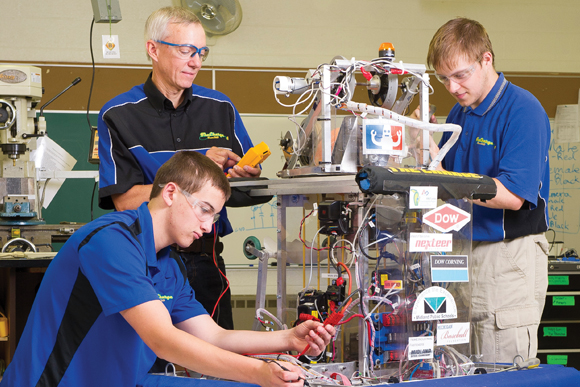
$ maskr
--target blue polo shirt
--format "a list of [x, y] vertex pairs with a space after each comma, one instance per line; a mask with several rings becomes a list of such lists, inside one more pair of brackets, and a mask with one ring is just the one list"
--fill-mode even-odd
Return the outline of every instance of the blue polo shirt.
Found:
[[[456, 104], [452, 109], [446, 122], [460, 125], [463, 129], [456, 143], [448, 152], [442, 162], [442, 166], [447, 170], [459, 172], [472, 172], [496, 178], [511, 192], [523, 198], [525, 202], [520, 210], [516, 211], [486, 208], [478, 205], [473, 205], [473, 241], [499, 241], [543, 232], [548, 229], [549, 167], [549, 147], [551, 134], [548, 116], [539, 101], [529, 92], [507, 81], [501, 72], [497, 82], [482, 103], [474, 109]], [[440, 143], [440, 148], [449, 138], [451, 133], [444, 133]]]
[[205, 313], [205, 309], [195, 300], [194, 293], [184, 275], [183, 262], [169, 255], [169, 247], [155, 253], [152, 220], [146, 202], [136, 210], [106, 214], [75, 232], [50, 264], [42, 282], [17, 349], [0, 385], [5, 386], [117, 386], [124, 387], [133, 386], [148, 372], [157, 357], [146, 345], [119, 312], [151, 300], [162, 300], [169, 312], [174, 324]]

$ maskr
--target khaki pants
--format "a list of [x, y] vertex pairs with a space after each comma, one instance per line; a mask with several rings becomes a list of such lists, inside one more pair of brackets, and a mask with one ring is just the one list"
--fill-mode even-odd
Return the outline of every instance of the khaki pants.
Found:
[[543, 233], [499, 242], [474, 242], [472, 254], [472, 353], [482, 355], [481, 362], [511, 363], [516, 355], [521, 355], [525, 360], [537, 355], [537, 340], [538, 328], [544, 305], [548, 283], [547, 270], [548, 243]]

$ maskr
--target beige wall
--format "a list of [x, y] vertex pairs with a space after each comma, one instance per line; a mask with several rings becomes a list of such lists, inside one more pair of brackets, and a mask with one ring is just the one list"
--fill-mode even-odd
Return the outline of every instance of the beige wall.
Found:
[[[303, 0], [283, 1], [261, 0], [240, 0], [243, 11], [242, 25], [232, 34], [216, 38], [206, 66], [224, 66], [294, 68], [311, 68], [338, 55], [363, 59], [374, 57], [381, 42], [389, 41], [394, 44], [398, 59], [408, 63], [424, 63], [428, 43], [435, 30], [446, 21], [456, 16], [465, 16], [478, 20], [488, 29], [497, 57], [496, 67], [501, 71], [552, 72], [580, 72], [580, 22], [580, 2], [571, 0], [413, 0], [403, 1], [381, 0]], [[91, 0], [2, 0], [0, 7], [0, 61], [76, 63], [90, 63], [89, 32], [92, 17]], [[143, 49], [143, 27], [145, 19], [153, 10], [166, 5], [180, 5], [180, 0], [119, 0], [123, 21], [112, 25], [112, 33], [120, 37], [121, 59], [105, 61], [111, 64], [148, 64]], [[96, 62], [104, 63], [100, 49], [101, 35], [109, 33], [109, 24], [95, 24], [93, 34]]]
[[[580, 2], [559, 0], [415, 0], [402, 1], [382, 0], [291, 0], [240, 0], [243, 10], [242, 25], [231, 34], [213, 39], [210, 56], [196, 82], [210, 88], [214, 79], [216, 88], [230, 96], [240, 111], [252, 138], [267, 140], [273, 151], [279, 152], [276, 145], [280, 134], [294, 129], [285, 116], [291, 112], [274, 103], [270, 80], [276, 75], [287, 75], [282, 72], [245, 71], [249, 68], [274, 69], [308, 69], [329, 61], [336, 55], [366, 60], [374, 57], [381, 42], [390, 40], [396, 48], [397, 59], [409, 63], [424, 63], [428, 44], [435, 30], [446, 21], [456, 16], [466, 16], [480, 21], [487, 29], [494, 44], [497, 70], [509, 73], [511, 81], [533, 92], [540, 99], [551, 118], [555, 113], [555, 104], [577, 104], [580, 85]], [[90, 68], [81, 66], [90, 64], [89, 31], [93, 14], [90, 0], [0, 0], [0, 61], [51, 64], [42, 68], [47, 99], [60, 91], [77, 76], [83, 75], [83, 82], [51, 105], [51, 109], [66, 111], [84, 111], [90, 83]], [[144, 53], [143, 26], [148, 15], [157, 8], [168, 5], [179, 5], [180, 0], [119, 0], [123, 20], [111, 26], [112, 33], [120, 37], [121, 59], [104, 61], [102, 57], [101, 35], [109, 33], [109, 24], [95, 24], [93, 34], [94, 57], [98, 65], [91, 111], [98, 111], [104, 102], [135, 84], [143, 82], [148, 72], [148, 62]], [[559, 221], [574, 224], [570, 231], [557, 229], [557, 240], [564, 240], [567, 247], [576, 247], [580, 236], [580, 190], [570, 186], [573, 195]], [[240, 250], [245, 237], [251, 235], [276, 237], [275, 228], [262, 230], [236, 231], [227, 241], [228, 263], [247, 263]], [[434, 82], [435, 93], [430, 100], [438, 106], [438, 114], [445, 115], [454, 101], [439, 83]], [[267, 162], [263, 173], [272, 179], [283, 163], [277, 152]], [[251, 219], [251, 209], [241, 209], [235, 214], [241, 219]], [[576, 160], [563, 162], [556, 159], [551, 166], [567, 167]], [[106, 69], [106, 65], [124, 65], [122, 69]], [[246, 68], [238, 71], [219, 70], [224, 67]], [[366, 91], [362, 87], [361, 98], [354, 100], [365, 102]], [[243, 283], [236, 273], [232, 272], [234, 282]], [[566, 188], [552, 184], [552, 192]], [[126, 65], [140, 66], [136, 71]], [[66, 67], [53, 66], [59, 64], [72, 64]], [[304, 74], [301, 70], [293, 76]]]

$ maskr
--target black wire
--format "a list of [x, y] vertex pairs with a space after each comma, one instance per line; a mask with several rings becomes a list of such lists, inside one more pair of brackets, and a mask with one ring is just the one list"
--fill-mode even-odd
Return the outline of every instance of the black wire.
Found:
[[551, 231], [553, 232], [553, 238], [550, 246], [550, 250], [552, 250], [554, 246], [556, 237], [556, 231], [553, 229], [549, 228], [546, 232]]
[[359, 294], [360, 300], [360, 302], [362, 302], [363, 292], [361, 289], [357, 289], [354, 291], [346, 297], [344, 301], [342, 301], [341, 307], [347, 303], [354, 295]]
[[[94, 21], [95, 23], [94, 17], [93, 17], [90, 28], [89, 40], [90, 42], [90, 49], [92, 68], [92, 76], [89, 93], [87, 105], [87, 111], [86, 115], [88, 124], [89, 126], [89, 130], [92, 131], [92, 127], [89, 116], [90, 106], [91, 97], [94, 83], [95, 71], [95, 63], [94, 58], [92, 41], [93, 31]], [[90, 212], [90, 216], [91, 222], [94, 218], [94, 212], [93, 212], [95, 192], [97, 187], [98, 182], [95, 180], [91, 197]]]
[[220, 275], [221, 288], [218, 299], [216, 302], [217, 306], [215, 309], [216, 314], [215, 317], [215, 321], [219, 321], [221, 310], [221, 305], [218, 303], [224, 301], [219, 297], [224, 297], [225, 295], [224, 293], [227, 286], [227, 283], [222, 272], [218, 264], [218, 258], [220, 255], [216, 253], [216, 246], [218, 235], [217, 225], [214, 222], [213, 227], [214, 237], [212, 247], [213, 245], [212, 251], [215, 256], [215, 263], [217, 268]]
[[92, 79], [91, 81], [89, 93], [87, 105], [87, 113], [86, 113], [88, 125], [89, 125], [89, 130], [93, 131], [92, 130], [92, 125], [90, 121], [89, 114], [91, 98], [94, 83], [95, 73], [95, 64], [93, 50], [92, 40], [94, 21], [95, 23], [94, 16], [91, 23], [90, 32], [90, 50], [92, 66]]
[[[259, 358], [259, 360], [261, 360], [267, 363], [273, 363], [279, 366], [282, 370], [290, 372], [290, 370], [284, 366], [282, 365], [277, 361], [276, 360]], [[307, 380], [301, 376], [300, 377], [299, 375], [298, 380], [303, 380], [305, 385], [307, 385]], [[292, 381], [286, 381], [289, 382], [294, 382]]]
[[[364, 247], [360, 247], [362, 245], [361, 241], [362, 243], [363, 232], [360, 232], [359, 231], [358, 242], [360, 249], [361, 253], [368, 259], [373, 260], [377, 260], [378, 257], [373, 257], [369, 255], [364, 251]], [[364, 230], [370, 223], [375, 215], [374, 214], [360, 227], [364, 232]]]
[[94, 218], [93, 211], [94, 203], [94, 199], [95, 193], [98, 183], [96, 180], [93, 187], [93, 189], [91, 197], [90, 212], [91, 218], [90, 216], [91, 222]]
[[556, 231], [554, 229], [550, 228], [546, 231], [546, 233], [550, 231], [554, 232], [553, 233], [552, 245], [554, 243], [556, 236]]

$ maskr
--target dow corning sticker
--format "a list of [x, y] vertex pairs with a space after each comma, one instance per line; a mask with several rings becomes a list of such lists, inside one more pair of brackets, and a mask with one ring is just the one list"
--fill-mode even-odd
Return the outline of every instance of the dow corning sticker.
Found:
[[421, 293], [415, 302], [412, 313], [412, 321], [426, 321], [452, 319], [457, 318], [457, 309], [455, 301], [450, 292], [443, 288], [435, 286], [432, 286]]

